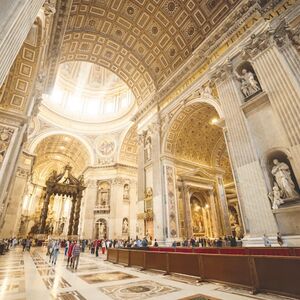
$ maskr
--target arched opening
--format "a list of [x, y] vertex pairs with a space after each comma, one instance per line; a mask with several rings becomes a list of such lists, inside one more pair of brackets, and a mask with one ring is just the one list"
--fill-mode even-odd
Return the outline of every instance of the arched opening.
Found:
[[213, 236], [213, 232], [211, 216], [210, 208], [208, 199], [207, 198], [207, 194], [204, 192], [202, 192], [198, 191], [200, 192], [195, 192], [191, 195], [190, 202], [190, 207], [191, 211], [192, 221], [193, 236], [197, 238], [202, 237], [211, 237]]
[[95, 229], [94, 238], [98, 240], [99, 239], [106, 239], [108, 235], [108, 230], [107, 221], [105, 219], [101, 218], [95, 222]]
[[[222, 128], [218, 126], [219, 115], [216, 109], [211, 105], [206, 102], [204, 103], [199, 101], [185, 107], [178, 112], [171, 121], [166, 133], [163, 146], [163, 151], [167, 158], [166, 165], [171, 161], [176, 173], [176, 185], [178, 190], [177, 194], [180, 195], [178, 205], [179, 230], [185, 237], [189, 238], [193, 235], [198, 236], [205, 236], [209, 238], [217, 238], [221, 236], [233, 234], [230, 225], [228, 206], [235, 203], [240, 217], [238, 202], [232, 169]], [[239, 226], [242, 228], [241, 218], [239, 217]]]

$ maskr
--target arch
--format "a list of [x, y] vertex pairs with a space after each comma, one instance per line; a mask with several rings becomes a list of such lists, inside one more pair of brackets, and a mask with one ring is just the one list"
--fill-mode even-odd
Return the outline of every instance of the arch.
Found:
[[137, 134], [137, 126], [138, 125], [134, 124], [125, 131], [124, 132], [124, 137], [120, 139], [122, 141], [121, 142], [118, 153], [118, 160], [122, 163], [126, 163], [133, 164], [135, 167], [137, 164], [138, 149]]
[[30, 153], [34, 153], [37, 146], [41, 141], [48, 137], [55, 135], [64, 135], [69, 136], [80, 141], [85, 147], [89, 154], [89, 164], [92, 165], [96, 163], [96, 156], [91, 145], [82, 137], [76, 134], [62, 130], [58, 129], [50, 129], [39, 134], [29, 142], [27, 148]]
[[84, 144], [75, 136], [64, 134], [54, 134], [52, 131], [51, 134], [41, 135], [36, 138], [32, 146], [32, 153], [36, 155], [33, 167], [33, 182], [42, 185], [44, 185], [47, 179], [53, 171], [61, 171], [68, 163], [72, 166], [74, 175], [77, 177], [82, 174], [91, 161], [90, 154]]
[[[211, 120], [214, 118], [219, 117], [219, 115], [215, 108], [206, 101], [201, 101], [197, 100], [192, 104], [186, 105], [175, 114], [167, 129], [166, 133], [163, 140], [162, 150], [164, 154], [168, 154], [175, 155], [176, 147], [178, 148], [180, 153], [180, 147], [184, 147], [183, 141], [188, 143], [190, 139], [186, 138], [180, 138], [180, 135], [183, 135], [182, 130], [187, 131], [184, 133], [186, 137], [191, 133], [194, 134], [192, 129], [190, 133], [190, 128], [186, 129], [188, 121], [191, 128], [193, 125], [198, 127], [195, 133], [199, 134], [199, 128], [201, 128], [203, 132], [206, 143], [202, 145], [203, 151], [205, 147], [209, 147], [212, 149], [223, 134], [222, 129], [219, 127], [213, 125], [209, 125]], [[206, 151], [204, 159], [201, 163], [207, 164], [211, 164], [211, 154]], [[186, 159], [189, 155], [193, 155], [196, 153], [186, 153]], [[191, 152], [194, 152], [191, 147]], [[198, 157], [200, 157], [200, 151]]]
[[166, 146], [167, 132], [168, 134], [169, 130], [176, 119], [183, 109], [192, 105], [202, 104], [206, 104], [214, 108], [217, 113], [219, 118], [222, 119], [224, 118], [224, 115], [220, 105], [217, 99], [212, 97], [195, 97], [190, 100], [181, 108], [176, 111], [172, 117], [171, 122], [169, 122], [169, 125], [167, 125], [163, 134], [162, 148], [164, 152], [164, 150]]
[[103, 218], [99, 218], [95, 223], [94, 228], [94, 235], [95, 239], [100, 239], [107, 238], [108, 236], [108, 224], [107, 220]]

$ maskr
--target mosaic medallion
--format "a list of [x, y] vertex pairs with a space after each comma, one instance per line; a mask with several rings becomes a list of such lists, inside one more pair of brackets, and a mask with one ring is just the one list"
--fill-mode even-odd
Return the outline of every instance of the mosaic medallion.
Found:
[[116, 272], [97, 273], [93, 274], [83, 275], [78, 276], [85, 281], [90, 284], [103, 282], [110, 281], [114, 281], [119, 280], [136, 278], [137, 277], [126, 273], [116, 271]]
[[[146, 280], [147, 281], [142, 281], [126, 284], [114, 286], [109, 286], [101, 288], [100, 287], [100, 291], [104, 293], [113, 299], [119, 300], [124, 299], [128, 299], [132, 300], [145, 298], [156, 297], [174, 292], [179, 291], [179, 289], [171, 286], [163, 285], [154, 281]], [[175, 299], [175, 298], [170, 295], [170, 299]]]

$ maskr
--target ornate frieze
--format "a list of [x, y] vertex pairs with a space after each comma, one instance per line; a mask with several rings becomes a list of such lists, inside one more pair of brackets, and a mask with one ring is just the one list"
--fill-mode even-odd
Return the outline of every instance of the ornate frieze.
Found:
[[14, 130], [11, 128], [1, 125], [0, 126], [0, 169], [1, 167], [3, 162], [12, 137]]
[[18, 177], [25, 178], [29, 176], [30, 174], [30, 170], [25, 169], [20, 167], [17, 167], [16, 176]]

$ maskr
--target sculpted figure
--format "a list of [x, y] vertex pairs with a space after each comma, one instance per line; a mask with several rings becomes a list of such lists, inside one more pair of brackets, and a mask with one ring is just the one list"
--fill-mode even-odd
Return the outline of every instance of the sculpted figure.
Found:
[[269, 193], [269, 199], [271, 200], [272, 204], [272, 209], [278, 209], [280, 205], [284, 203], [283, 199], [281, 197], [281, 193], [277, 184], [275, 184], [273, 188], [273, 191]]
[[144, 150], [145, 148], [145, 159], [146, 161], [150, 161], [151, 159], [151, 139], [149, 138], [146, 139]]
[[122, 233], [128, 233], [128, 222], [126, 218], [123, 219], [122, 229]]
[[240, 76], [236, 71], [235, 74], [236, 76], [239, 81], [241, 81], [241, 90], [243, 94], [246, 98], [254, 94], [260, 90], [261, 89], [258, 82], [255, 78], [254, 73], [245, 69], [242, 70], [242, 75]]
[[282, 199], [289, 198], [295, 198], [299, 197], [299, 195], [296, 191], [294, 182], [292, 181], [291, 174], [289, 167], [286, 163], [282, 162], [279, 162], [277, 158], [273, 160], [274, 165], [271, 171], [272, 174], [275, 178], [275, 180], [282, 194]]

